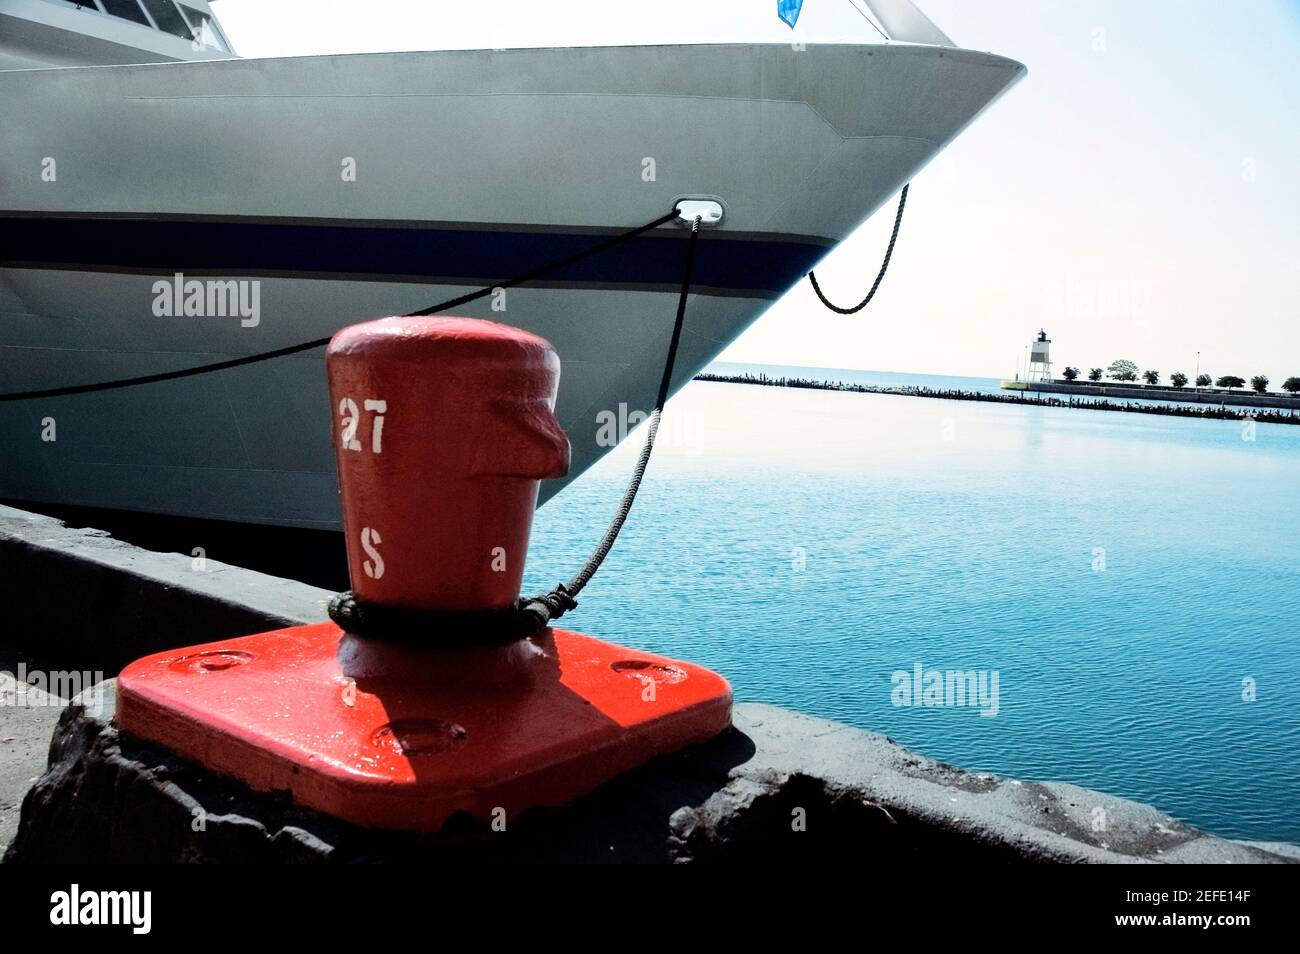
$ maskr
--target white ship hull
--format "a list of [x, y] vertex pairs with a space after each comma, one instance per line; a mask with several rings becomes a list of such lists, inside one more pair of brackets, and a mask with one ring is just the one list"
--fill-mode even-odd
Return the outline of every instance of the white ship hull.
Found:
[[[1024, 73], [1018, 62], [952, 48], [896, 44], [850, 46], [727, 45], [407, 53], [0, 72], [0, 337], [0, 392], [53, 387], [170, 370], [291, 345], [371, 317], [408, 312], [506, 279], [667, 214], [680, 196], [717, 195], [727, 208], [723, 226], [704, 233], [673, 386], [685, 383]], [[321, 350], [206, 376], [91, 395], [0, 404], [0, 498], [308, 527], [337, 528], [339, 511]], [[685, 231], [669, 225], [540, 284], [509, 290], [502, 312], [487, 298], [455, 311], [526, 327], [552, 341], [564, 364], [558, 413], [573, 445], [572, 479], [609, 449], [597, 441], [599, 412], [651, 408], [672, 323], [685, 251]], [[260, 282], [260, 321], [249, 328], [236, 317], [158, 317], [153, 284], [176, 274]], [[54, 182], [41, 175], [47, 156], [58, 164]], [[58, 440], [42, 440], [52, 418]], [[545, 499], [565, 484], [547, 481]]]

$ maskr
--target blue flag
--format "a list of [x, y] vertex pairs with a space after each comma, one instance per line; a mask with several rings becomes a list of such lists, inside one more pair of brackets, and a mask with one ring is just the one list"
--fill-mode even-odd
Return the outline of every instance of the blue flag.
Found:
[[801, 11], [803, 0], [778, 0], [778, 16], [783, 21], [793, 30]]

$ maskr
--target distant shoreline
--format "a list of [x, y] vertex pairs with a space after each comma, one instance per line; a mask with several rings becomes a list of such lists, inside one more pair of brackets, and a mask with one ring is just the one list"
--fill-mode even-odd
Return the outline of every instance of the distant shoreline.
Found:
[[1051, 407], [1072, 408], [1218, 420], [1240, 420], [1248, 417], [1259, 423], [1300, 424], [1300, 414], [1294, 411], [1283, 411], [1264, 408], [1230, 408], [1225, 405], [1162, 405], [1089, 398], [1078, 399], [1074, 397], [1060, 398], [1024, 396], [1026, 392], [996, 394], [956, 389], [937, 389], [915, 386], [880, 386], [793, 377], [746, 373], [733, 375], [704, 372], [694, 377], [696, 381], [836, 391]]

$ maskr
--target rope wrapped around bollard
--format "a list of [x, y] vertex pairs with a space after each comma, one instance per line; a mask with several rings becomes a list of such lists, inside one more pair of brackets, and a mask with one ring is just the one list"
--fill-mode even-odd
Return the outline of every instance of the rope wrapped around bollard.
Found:
[[483, 646], [512, 642], [535, 634], [545, 627], [536, 614], [526, 611], [526, 600], [520, 599], [515, 606], [496, 611], [460, 612], [433, 612], [359, 601], [350, 590], [335, 595], [328, 605], [329, 618], [344, 631], [358, 636], [419, 645], [435, 644], [445, 647]]

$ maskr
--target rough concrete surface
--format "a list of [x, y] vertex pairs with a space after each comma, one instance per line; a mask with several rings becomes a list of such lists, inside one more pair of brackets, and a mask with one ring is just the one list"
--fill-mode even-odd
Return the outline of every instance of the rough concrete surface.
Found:
[[[1030, 783], [970, 773], [924, 758], [878, 735], [762, 704], [737, 705], [734, 728], [708, 744], [656, 760], [564, 808], [535, 809], [507, 821], [504, 832], [471, 818], [455, 818], [436, 836], [364, 830], [294, 807], [278, 796], [257, 794], [119, 733], [111, 725], [111, 700], [97, 717], [75, 704], [64, 711], [54, 735], [49, 768], [24, 801], [21, 825], [5, 862], [298, 862], [419, 861], [426, 863], [579, 862], [734, 862], [752, 860], [860, 860], [868, 850], [902, 861], [1101, 862], [1195, 862], [1276, 863], [1300, 860], [1293, 846], [1258, 847], [1205, 835], [1150, 807], [1069, 785]], [[1106, 831], [1092, 830], [1096, 807], [1106, 810]]]
[[53, 694], [25, 686], [20, 687], [12, 674], [0, 671], [0, 844], [8, 844], [18, 827], [19, 811], [24, 795], [45, 771], [53, 732], [67, 700]]

